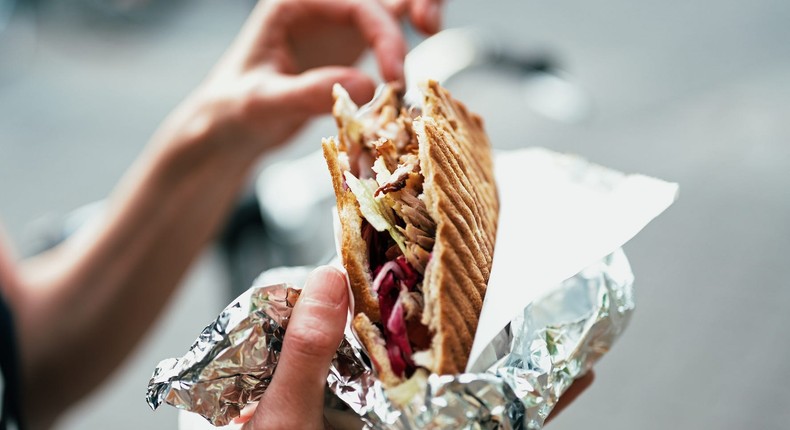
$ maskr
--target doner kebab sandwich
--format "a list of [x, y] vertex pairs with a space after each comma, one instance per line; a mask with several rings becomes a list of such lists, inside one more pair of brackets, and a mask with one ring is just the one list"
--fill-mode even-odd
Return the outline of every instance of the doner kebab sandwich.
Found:
[[390, 394], [410, 378], [432, 373], [454, 374], [463, 372], [469, 356], [492, 266], [499, 206], [492, 165], [491, 145], [484, 131], [482, 121], [436, 82], [430, 81], [423, 86], [422, 106], [404, 106], [395, 87], [383, 85], [369, 104], [359, 109], [341, 86], [335, 85], [333, 114], [338, 126], [338, 138], [323, 139], [323, 151], [332, 177], [341, 229], [340, 242], [342, 261], [348, 273], [355, 306], [352, 326], [368, 352], [379, 378]]

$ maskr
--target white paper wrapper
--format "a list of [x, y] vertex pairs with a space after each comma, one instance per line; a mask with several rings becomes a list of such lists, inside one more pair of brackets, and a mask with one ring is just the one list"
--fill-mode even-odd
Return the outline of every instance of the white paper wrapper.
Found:
[[589, 265], [620, 248], [652, 220], [675, 201], [678, 190], [678, 185], [641, 175], [628, 175], [596, 165], [576, 156], [559, 154], [538, 147], [497, 153], [495, 169], [501, 201], [499, 224], [494, 261], [487, 291], [467, 370], [485, 369], [491, 358], [481, 357], [494, 336], [517, 314], [533, 301]]
[[[625, 328], [633, 308], [631, 269], [619, 248], [676, 199], [677, 185], [639, 175], [626, 175], [588, 163], [582, 159], [538, 149], [498, 153], [496, 164], [501, 210], [493, 268], [470, 361], [465, 374], [452, 376], [431, 375], [406, 408], [397, 408], [390, 403], [373, 371], [362, 358], [364, 352], [349, 332], [335, 357], [327, 380], [329, 389], [372, 428], [540, 428], [560, 395], [608, 349]], [[285, 285], [264, 286], [267, 282], [279, 282], [269, 273], [223, 312], [181, 360], [163, 360], [149, 384], [147, 400], [153, 408], [165, 401], [186, 410], [195, 410], [215, 424], [224, 424], [264, 390], [276, 368], [279, 350], [247, 355], [245, 333], [253, 333], [257, 344], [278, 347], [292, 304], [284, 298]], [[239, 368], [240, 362], [249, 373], [244, 375], [222, 373], [222, 367]], [[224, 364], [211, 357], [235, 360]], [[264, 331], [249, 330], [263, 323]], [[203, 374], [215, 379], [201, 380]]]

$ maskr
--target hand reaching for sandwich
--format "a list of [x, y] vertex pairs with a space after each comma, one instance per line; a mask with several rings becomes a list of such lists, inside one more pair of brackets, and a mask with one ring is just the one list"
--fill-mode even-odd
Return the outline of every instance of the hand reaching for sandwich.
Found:
[[[256, 430], [285, 428], [324, 429], [323, 407], [326, 379], [331, 359], [342, 339], [348, 311], [348, 297], [345, 277], [337, 269], [321, 266], [310, 275], [294, 310], [285, 337], [279, 365], [272, 381], [255, 410], [246, 411], [236, 422], [245, 422], [243, 430]], [[549, 416], [549, 421], [574, 400], [592, 383], [594, 376], [591, 372], [579, 380], [565, 393]]]
[[332, 106], [331, 87], [338, 81], [348, 90], [354, 100], [363, 101], [370, 99], [376, 86], [374, 79], [352, 66], [368, 48], [373, 51], [383, 81], [403, 81], [403, 61], [408, 48], [397, 19], [405, 16], [420, 30], [429, 34], [439, 29], [441, 0], [269, 0], [259, 2], [231, 46], [198, 89], [174, 112], [160, 132], [160, 141], [184, 141], [178, 133], [192, 133], [186, 141], [198, 141], [198, 146], [216, 150], [238, 152], [241, 158], [254, 158], [282, 144], [313, 116], [329, 112]]

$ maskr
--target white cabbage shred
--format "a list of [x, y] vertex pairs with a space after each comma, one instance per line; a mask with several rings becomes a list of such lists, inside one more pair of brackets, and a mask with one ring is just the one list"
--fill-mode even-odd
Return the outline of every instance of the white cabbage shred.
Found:
[[363, 216], [377, 231], [382, 232], [386, 230], [397, 244], [404, 254], [406, 253], [405, 237], [398, 229], [396, 225], [396, 219], [391, 209], [381, 201], [384, 197], [375, 198], [375, 193], [378, 188], [378, 184], [376, 180], [372, 179], [359, 179], [347, 170], [344, 174], [348, 186], [358, 201], [360, 210]]

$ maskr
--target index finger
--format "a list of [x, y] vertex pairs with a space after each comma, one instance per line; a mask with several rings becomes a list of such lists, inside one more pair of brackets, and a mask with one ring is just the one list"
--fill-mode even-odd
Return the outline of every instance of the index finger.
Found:
[[382, 0], [383, 4], [397, 17], [408, 15], [413, 25], [419, 30], [427, 35], [435, 34], [441, 28], [441, 20], [442, 0]]
[[270, 30], [277, 28], [276, 34], [286, 34], [288, 26], [307, 14], [316, 14], [338, 23], [352, 25], [359, 29], [365, 40], [374, 52], [382, 77], [386, 81], [394, 81], [403, 83], [403, 63], [407, 49], [406, 41], [395, 17], [381, 4], [377, 1], [357, 0], [297, 0], [293, 1], [282, 1], [276, 6], [269, 22]]
[[[407, 50], [407, 45], [401, 29], [396, 19], [377, 1], [365, 1], [343, 0], [335, 3], [347, 7], [355, 25], [360, 29], [363, 35], [373, 50], [384, 81], [404, 82], [403, 67], [404, 60]], [[321, 0], [309, 0], [319, 2]]]

